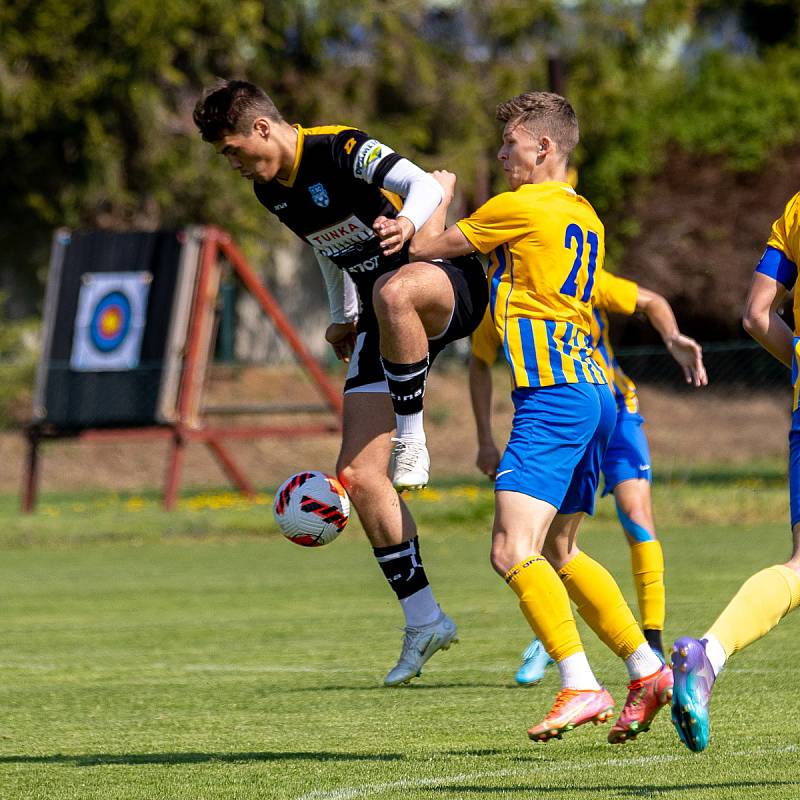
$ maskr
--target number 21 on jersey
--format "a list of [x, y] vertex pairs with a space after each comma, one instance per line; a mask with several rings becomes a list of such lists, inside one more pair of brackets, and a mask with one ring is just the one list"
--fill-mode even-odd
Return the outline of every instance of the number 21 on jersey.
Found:
[[579, 225], [572, 223], [566, 227], [564, 244], [565, 248], [571, 251], [575, 248], [575, 257], [570, 271], [560, 290], [562, 294], [572, 297], [577, 297], [579, 289], [578, 281], [583, 261], [584, 245], [588, 242], [589, 248], [586, 282], [580, 297], [581, 302], [588, 302], [591, 297], [594, 281], [599, 244], [599, 238], [597, 233], [590, 230], [585, 232]]

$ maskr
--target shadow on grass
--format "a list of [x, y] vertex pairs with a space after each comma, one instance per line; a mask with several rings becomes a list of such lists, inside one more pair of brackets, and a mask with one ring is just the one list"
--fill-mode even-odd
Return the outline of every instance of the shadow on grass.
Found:
[[33, 756], [23, 755], [0, 756], [0, 764], [46, 764], [69, 765], [80, 767], [111, 765], [165, 764], [169, 765], [217, 762], [224, 763], [286, 761], [293, 760], [326, 761], [396, 761], [405, 759], [404, 754], [392, 753], [379, 753], [373, 754], [302, 751], [298, 752], [263, 751], [226, 753], [206, 752], [140, 753], [110, 754], [106, 753], [84, 754], [60, 754]]
[[[717, 790], [727, 790], [723, 797], [741, 797], [744, 789], [753, 788], [757, 789], [800, 786], [797, 781], [731, 781], [688, 784], [676, 784], [671, 786], [639, 785], [634, 786], [614, 784], [583, 786], [571, 786], [568, 792], [613, 792], [615, 797], [646, 797], [678, 795], [683, 797], [687, 791], [704, 789]], [[517, 785], [513, 786], [496, 786], [456, 785], [449, 784], [444, 786], [417, 788], [418, 795], [424, 793], [434, 795], [442, 793], [453, 793], [500, 794], [509, 796], [534, 797], [547, 795], [564, 796], [565, 788], [557, 786]]]

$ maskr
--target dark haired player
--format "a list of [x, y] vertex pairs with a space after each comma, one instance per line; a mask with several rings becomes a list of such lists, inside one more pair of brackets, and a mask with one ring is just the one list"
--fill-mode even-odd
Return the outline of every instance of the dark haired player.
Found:
[[[447, 343], [468, 335], [479, 323], [487, 303], [487, 285], [481, 264], [475, 257], [408, 263], [407, 241], [430, 217], [443, 199], [440, 186], [431, 176], [381, 142], [352, 127], [336, 125], [308, 128], [287, 123], [263, 89], [243, 81], [227, 81], [206, 92], [195, 107], [194, 120], [203, 136], [245, 178], [253, 181], [256, 198], [314, 250], [326, 280], [333, 321], [325, 334], [340, 359], [350, 362], [345, 385], [343, 436], [336, 470], [355, 506], [381, 568], [401, 603], [407, 624], [399, 663], [385, 676], [385, 685], [403, 684], [418, 675], [427, 658], [457, 640], [456, 626], [436, 603], [421, 560], [415, 523], [396, 490], [419, 488], [427, 484], [429, 463], [422, 423], [425, 381], [431, 362]], [[392, 478], [387, 474], [391, 456]]]

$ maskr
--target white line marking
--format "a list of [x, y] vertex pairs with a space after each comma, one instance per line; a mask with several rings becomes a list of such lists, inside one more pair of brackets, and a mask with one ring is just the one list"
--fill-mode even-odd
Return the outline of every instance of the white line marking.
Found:
[[[597, 761], [543, 763], [539, 765], [532, 765], [525, 769], [513, 769], [468, 773], [460, 773], [455, 775], [431, 778], [406, 779], [389, 782], [369, 784], [359, 787], [346, 787], [330, 790], [316, 790], [299, 796], [295, 800], [352, 800], [362, 798], [392, 789], [406, 789], [442, 786], [468, 781], [522, 775], [531, 778], [542, 773], [571, 771], [609, 767], [626, 767], [669, 763], [693, 757], [687, 752], [680, 755], [658, 755], [627, 758], [613, 758]], [[746, 750], [730, 754], [729, 758], [751, 757], [771, 754], [796, 752], [799, 748], [793, 745], [783, 747]]]

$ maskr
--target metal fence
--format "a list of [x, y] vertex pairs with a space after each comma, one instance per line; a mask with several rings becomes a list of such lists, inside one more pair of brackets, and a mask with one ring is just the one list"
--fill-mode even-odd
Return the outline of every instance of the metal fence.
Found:
[[[754, 341], [739, 341], [707, 343], [703, 345], [703, 356], [709, 379], [709, 384], [713, 386], [732, 386], [748, 388], [790, 387], [790, 374], [788, 369]], [[681, 370], [664, 346], [637, 346], [617, 349], [616, 354], [622, 367], [636, 383], [679, 386], [683, 383]]]

